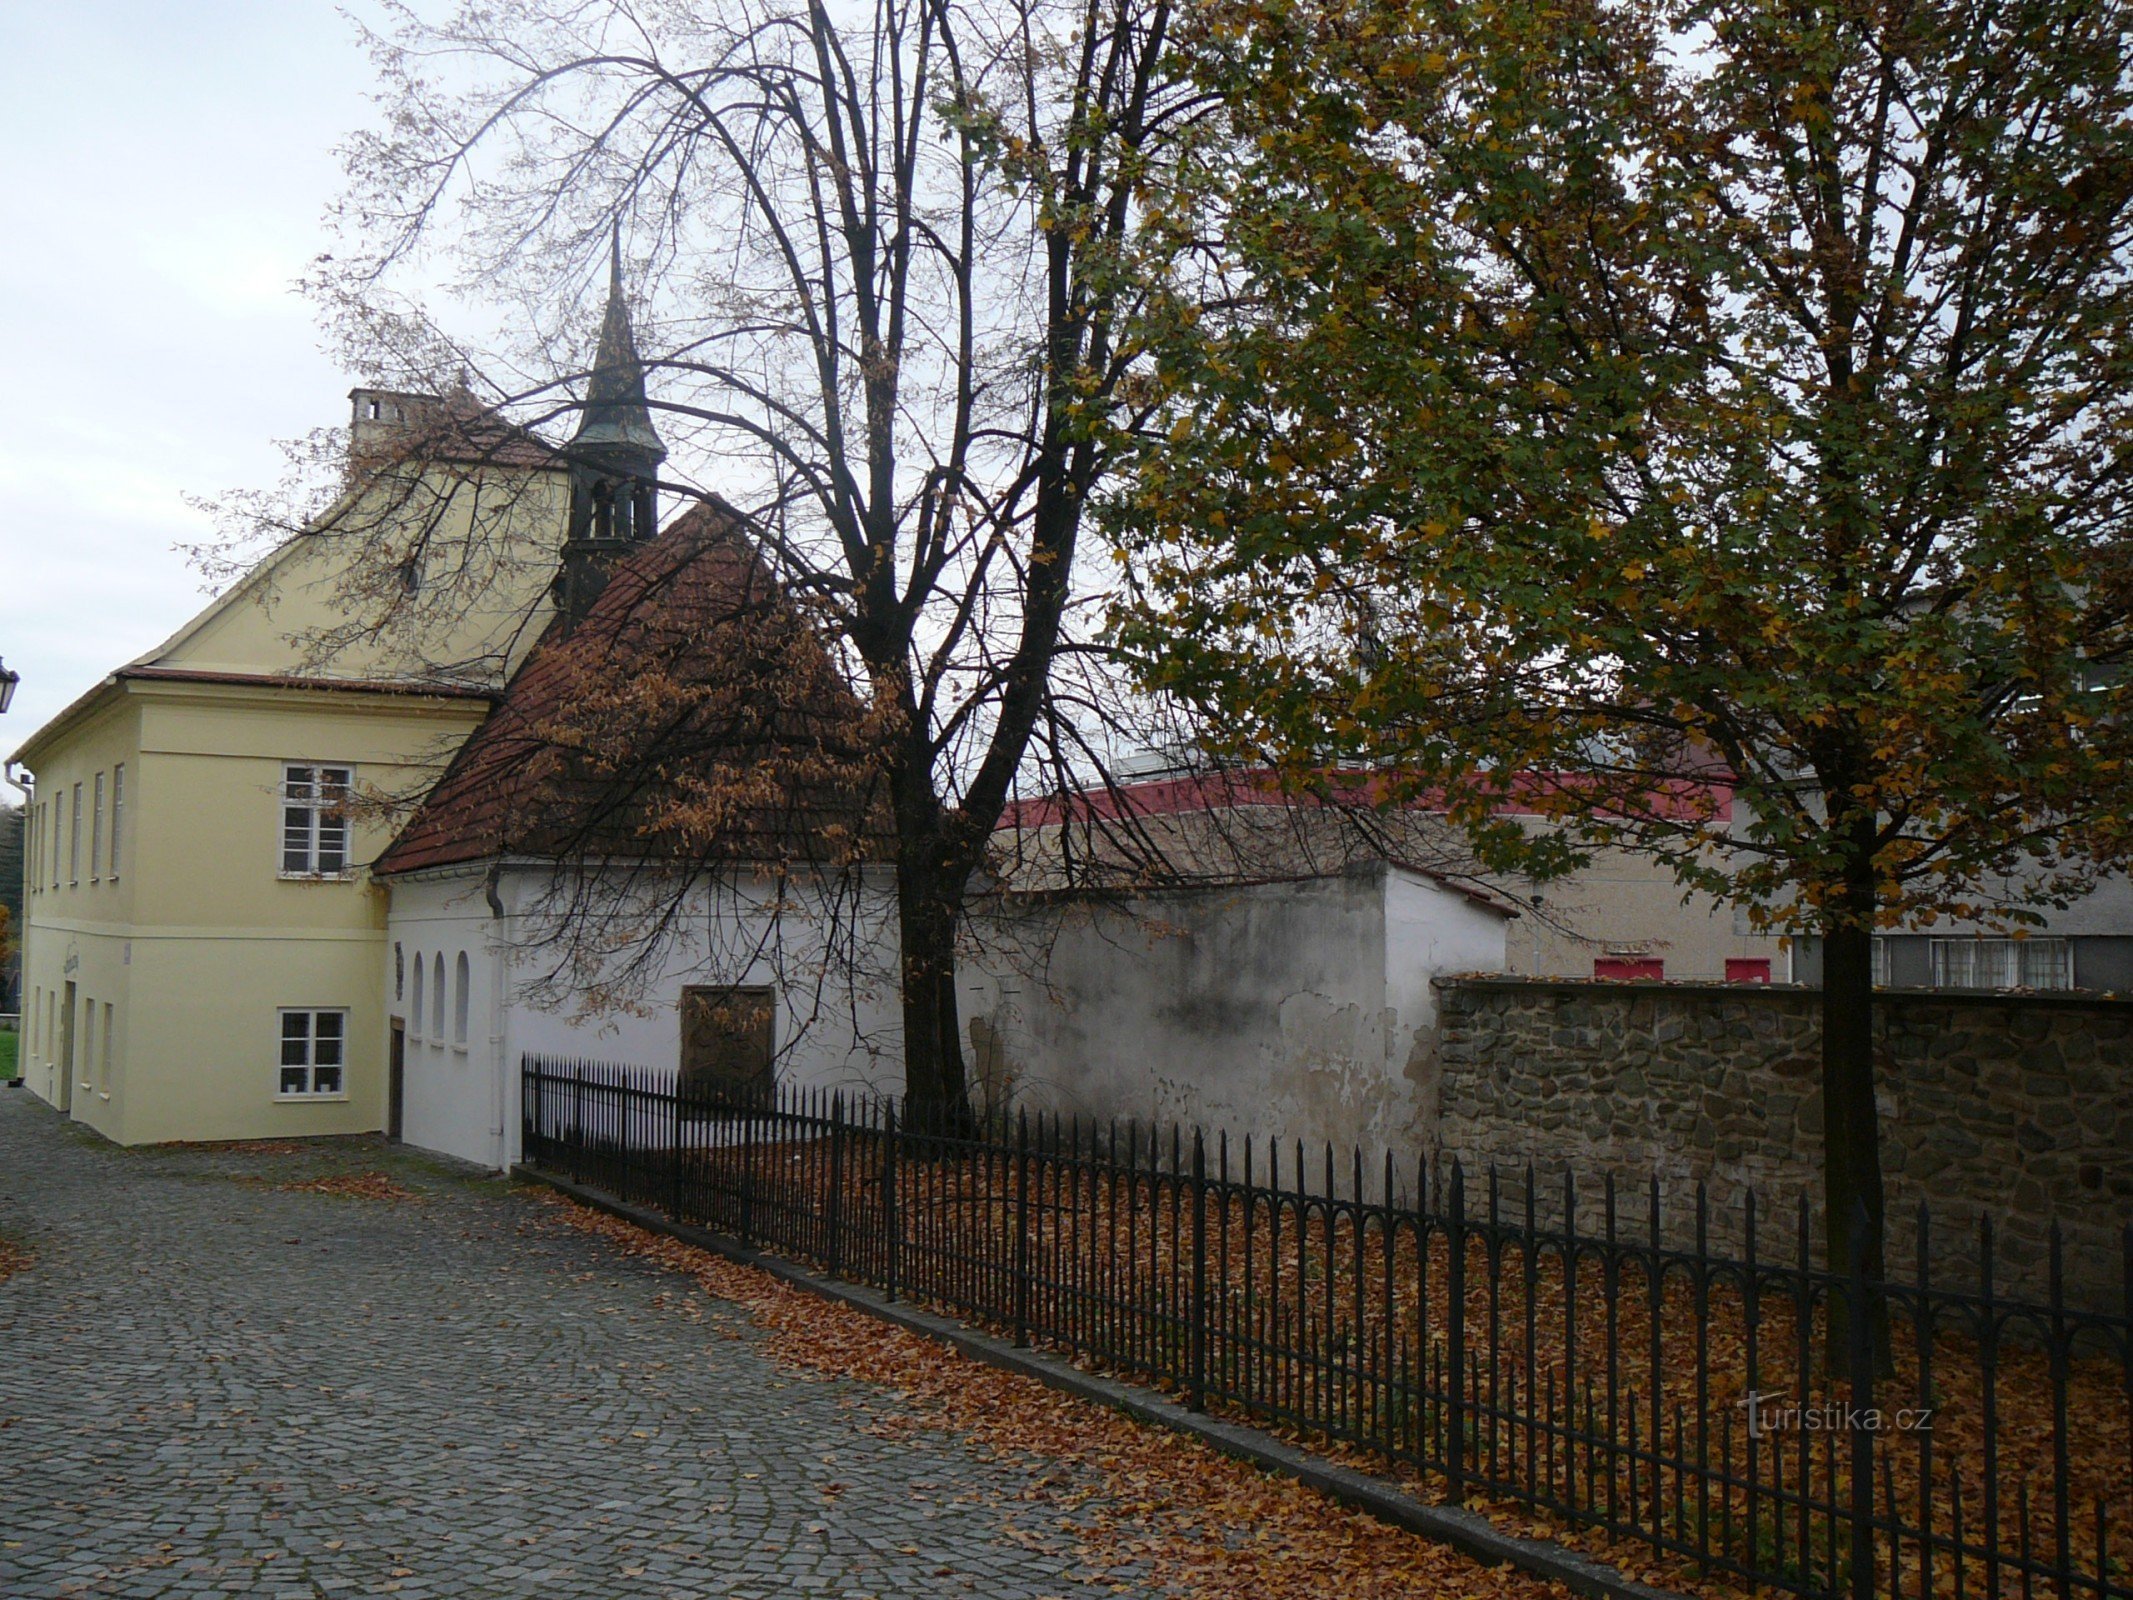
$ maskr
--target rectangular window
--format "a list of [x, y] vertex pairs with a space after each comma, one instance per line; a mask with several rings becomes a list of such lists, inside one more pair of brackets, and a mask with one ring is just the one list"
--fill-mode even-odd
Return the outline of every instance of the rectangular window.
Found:
[[2071, 948], [2066, 938], [2000, 938], [1952, 939], [1932, 940], [1933, 978], [1936, 987], [1992, 989], [2067, 989], [2072, 987]]
[[27, 815], [25, 827], [25, 843], [27, 854], [25, 875], [30, 893], [34, 894], [42, 891], [42, 825], [43, 809], [41, 804], [32, 804]]
[[70, 885], [78, 885], [80, 878], [83, 808], [83, 786], [79, 781], [72, 785], [71, 826], [69, 837], [69, 852], [68, 881]]
[[92, 883], [100, 879], [103, 856], [103, 831], [105, 796], [105, 773], [100, 769], [94, 774], [90, 842], [90, 874]]
[[90, 1075], [97, 1053], [98, 1005], [92, 998], [84, 997], [82, 1004], [84, 1009], [82, 1023], [84, 1034], [80, 1066], [81, 1075], [80, 1084], [85, 1090], [93, 1087]]
[[51, 805], [51, 840], [50, 885], [55, 891], [60, 885], [60, 871], [62, 862], [63, 790], [59, 798], [61, 803]]
[[105, 1002], [103, 1008], [103, 1026], [99, 1067], [99, 1088], [107, 1097], [111, 1089], [112, 1041], [115, 1014], [114, 1003]]
[[282, 1099], [343, 1096], [344, 1080], [347, 1010], [294, 1009], [280, 1011], [280, 1055], [276, 1096]]
[[112, 774], [112, 790], [108, 866], [108, 876], [115, 881], [120, 876], [120, 853], [125, 796], [125, 765], [121, 763], [114, 766]]
[[281, 870], [282, 876], [339, 877], [348, 870], [349, 832], [347, 809], [353, 772], [350, 767], [288, 764], [284, 772]]

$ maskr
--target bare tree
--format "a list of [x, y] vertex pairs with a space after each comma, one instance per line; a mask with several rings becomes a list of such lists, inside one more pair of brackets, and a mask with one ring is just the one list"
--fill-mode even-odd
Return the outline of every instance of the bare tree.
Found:
[[[1071, 619], [1089, 589], [1080, 543], [1084, 510], [1102, 481], [1130, 399], [1139, 195], [1186, 103], [1162, 79], [1170, 0], [879, 0], [853, 7], [760, 0], [535, 0], [509, 9], [471, 4], [437, 21], [403, 8], [369, 43], [385, 84], [381, 125], [349, 146], [342, 251], [322, 262], [314, 283], [356, 366], [413, 388], [457, 382], [465, 411], [533, 430], [577, 406], [588, 328], [572, 309], [615, 238], [645, 290], [638, 326], [654, 416], [673, 447], [662, 490], [725, 495], [784, 585], [823, 625], [868, 698], [896, 871], [906, 1083], [912, 1103], [951, 1118], [968, 1114], [954, 979], [959, 918], [998, 822], [1032, 765], [1085, 763], [1102, 711]], [[402, 518], [352, 517], [325, 520], [378, 546], [349, 627], [377, 631], [406, 606], [449, 604], [449, 581], [412, 596], [392, 580], [426, 536]], [[459, 294], [490, 309], [507, 332], [489, 342], [449, 340], [413, 308], [405, 285], [441, 260], [456, 264]]]

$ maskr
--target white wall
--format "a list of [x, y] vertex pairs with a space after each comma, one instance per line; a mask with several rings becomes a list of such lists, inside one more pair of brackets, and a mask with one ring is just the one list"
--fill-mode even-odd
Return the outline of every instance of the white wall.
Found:
[[1027, 903], [1024, 914], [980, 927], [981, 953], [966, 963], [963, 1017], [977, 1058], [993, 1037], [1016, 1102], [1094, 1117], [1192, 1123], [1242, 1134], [1404, 1148], [1434, 1113], [1434, 975], [1503, 969], [1505, 917], [1436, 882], [1393, 868], [1374, 867], [1303, 881], [1147, 895], [1102, 908], [1053, 899]]
[[[621, 981], [619, 955], [604, 978], [595, 967], [572, 972], [560, 1001], [544, 992], [562, 952], [542, 936], [552, 925], [548, 873], [531, 867], [506, 869], [496, 887], [505, 917], [493, 914], [480, 873], [422, 874], [393, 881], [388, 926], [388, 1011], [409, 1021], [403, 1131], [406, 1142], [491, 1166], [507, 1166], [519, 1157], [519, 1064], [525, 1054], [587, 1058], [672, 1074], [679, 1063], [681, 990], [691, 984], [765, 984], [776, 991], [776, 1078], [781, 1086], [901, 1093], [900, 1015], [894, 979], [894, 896], [877, 876], [857, 887], [807, 884], [779, 896], [747, 871], [695, 891], [645, 971], [610, 995], [594, 995], [596, 985]], [[430, 1026], [434, 997], [427, 977], [420, 1027], [413, 1015], [415, 957], [430, 971], [441, 954], [447, 979], [444, 1038]], [[468, 1041], [462, 1050], [453, 1037], [455, 958], [468, 954], [471, 980]], [[395, 954], [406, 976], [395, 992]]]

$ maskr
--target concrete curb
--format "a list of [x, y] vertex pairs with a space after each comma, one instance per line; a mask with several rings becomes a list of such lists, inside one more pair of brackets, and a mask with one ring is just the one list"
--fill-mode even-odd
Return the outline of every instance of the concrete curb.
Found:
[[1379, 1479], [1336, 1465], [1254, 1429], [1196, 1413], [1152, 1390], [1085, 1372], [1058, 1356], [1011, 1343], [856, 1285], [831, 1279], [709, 1231], [674, 1221], [657, 1212], [620, 1201], [602, 1191], [521, 1165], [512, 1168], [513, 1177], [548, 1187], [600, 1211], [765, 1272], [805, 1292], [853, 1307], [898, 1327], [937, 1340], [974, 1359], [1198, 1440], [1233, 1457], [1288, 1477], [1380, 1520], [1458, 1550], [1487, 1566], [1509, 1565], [1599, 1600], [1684, 1600], [1680, 1594], [1630, 1579], [1612, 1567], [1556, 1542], [1508, 1535], [1479, 1514], [1460, 1507], [1428, 1504]]

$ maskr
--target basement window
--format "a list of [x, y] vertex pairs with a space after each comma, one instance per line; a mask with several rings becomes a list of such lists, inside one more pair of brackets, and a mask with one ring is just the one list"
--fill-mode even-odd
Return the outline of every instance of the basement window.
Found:
[[345, 1064], [348, 1012], [344, 1009], [285, 1009], [280, 1012], [280, 1057], [277, 1096], [278, 1100], [345, 1098]]

